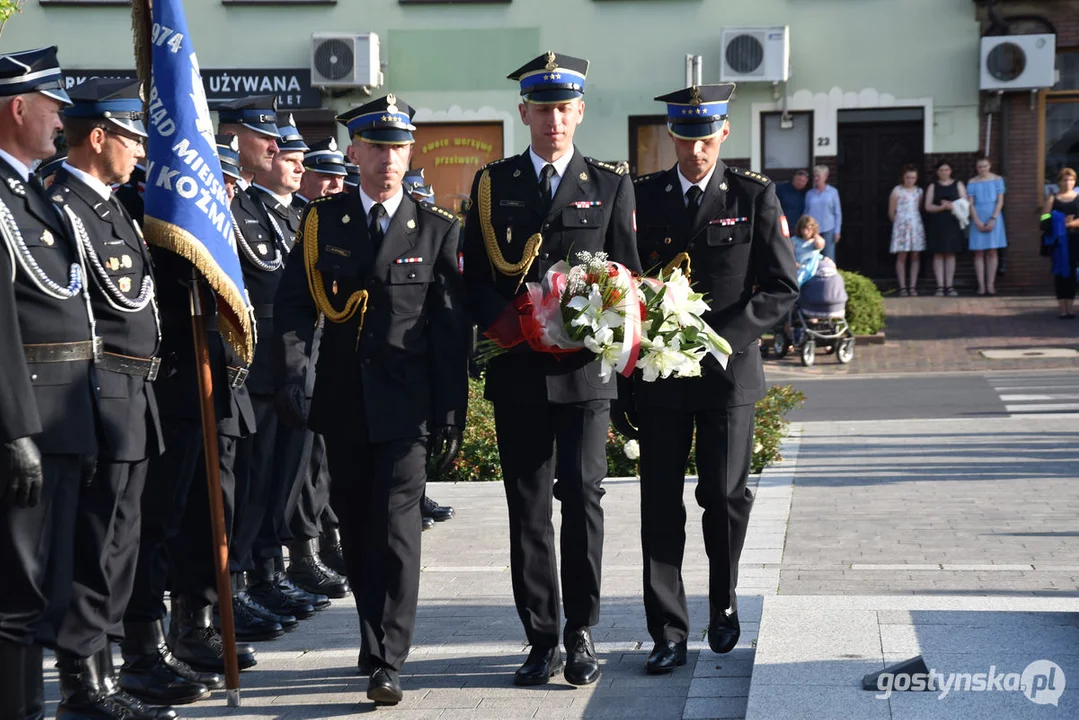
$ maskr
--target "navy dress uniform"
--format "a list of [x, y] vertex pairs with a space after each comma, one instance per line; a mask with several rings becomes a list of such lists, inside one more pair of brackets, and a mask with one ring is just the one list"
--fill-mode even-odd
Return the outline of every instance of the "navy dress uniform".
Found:
[[[224, 662], [220, 635], [213, 624], [213, 604], [218, 601], [213, 557], [196, 361], [190, 311], [193, 266], [180, 256], [162, 248], [151, 247], [162, 332], [161, 363], [154, 386], [165, 442], [165, 452], [150, 459], [149, 478], [155, 489], [142, 495], [142, 532], [134, 588], [124, 617], [125, 627], [150, 626], [158, 629], [168, 613], [163, 598], [169, 588], [172, 613], [165, 644], [124, 642], [121, 646], [125, 662], [120, 681], [158, 683], [157, 692], [167, 692], [166, 684], [180, 677], [212, 687], [223, 687]], [[227, 527], [235, 513], [235, 480], [233, 468], [238, 438], [254, 431], [254, 414], [244, 382], [248, 373], [237, 354], [217, 330], [216, 304], [209, 290], [201, 288], [213, 385], [221, 486]], [[223, 172], [239, 172], [238, 153], [234, 135], [217, 138]], [[257, 663], [252, 646], [241, 644], [237, 646], [239, 668], [246, 669]], [[146, 676], [139, 678], [133, 674], [145, 668]]]
[[[255, 432], [242, 437], [237, 441], [234, 468], [236, 483], [236, 504], [229, 537], [230, 567], [237, 638], [251, 641], [276, 639], [299, 622], [292, 614], [278, 614], [253, 599], [247, 592], [245, 571], [254, 568], [253, 547], [262, 526], [271, 490], [277, 423], [273, 402], [272, 370], [265, 344], [257, 342], [245, 386], [249, 394], [255, 418]], [[242, 176], [236, 183], [231, 209], [235, 238], [247, 292], [255, 314], [259, 341], [271, 336], [273, 323], [273, 301], [288, 249], [254, 186]], [[238, 99], [217, 106], [220, 126], [239, 125], [267, 138], [279, 139], [276, 95], [263, 95]], [[254, 175], [242, 165], [244, 138], [240, 137], [241, 174]]]
[[[708, 593], [710, 604], [709, 643], [715, 652], [727, 652], [737, 643], [739, 632], [736, 595], [737, 571], [753, 497], [746, 487], [753, 447], [754, 403], [767, 392], [757, 339], [785, 315], [797, 296], [792, 243], [772, 181], [758, 174], [718, 162], [696, 184], [689, 181], [678, 167], [639, 178], [635, 185], [638, 215], [638, 245], [643, 264], [652, 272], [679, 265], [690, 273], [695, 291], [704, 293], [710, 309], [703, 317], [734, 349], [726, 369], [706, 362], [701, 377], [642, 382], [638, 377], [615, 411], [616, 426], [626, 428], [625, 414], [635, 415], [640, 437], [641, 510], [644, 559], [644, 599], [648, 628], [657, 646], [647, 667], [651, 672], [667, 672], [684, 661], [689, 619], [681, 573], [686, 513], [682, 500], [687, 457], [696, 431], [697, 501], [703, 509], [703, 529], [710, 568]], [[667, 103], [668, 127], [673, 138], [693, 142], [725, 137], [727, 108], [734, 85], [693, 86], [655, 99]]]
[[[73, 104], [63, 112], [71, 146], [71, 158], [58, 169], [48, 195], [64, 214], [84, 257], [93, 312], [104, 349], [95, 365], [100, 418], [98, 463], [93, 481], [81, 487], [75, 529], [75, 567], [71, 601], [58, 634], [56, 651], [62, 698], [59, 712], [67, 715], [85, 713], [104, 718], [140, 718], [175, 717], [170, 710], [151, 710], [122, 690], [116, 690], [110, 638], [124, 635], [120, 626], [133, 584], [139, 544], [140, 502], [147, 476], [148, 457], [162, 451], [161, 430], [151, 384], [159, 367], [160, 334], [151, 261], [139, 228], [113, 196], [110, 175], [102, 178], [87, 131], [94, 126], [119, 137], [127, 148], [146, 139], [139, 81], [94, 78], [71, 90]], [[204, 685], [188, 685], [176, 698], [183, 703], [209, 696]], [[155, 702], [168, 703], [172, 697], [154, 697]]]
[[[511, 567], [516, 607], [533, 649], [514, 681], [524, 685], [545, 683], [562, 665], [559, 643], [559, 582], [552, 521], [552, 494], [562, 502], [561, 573], [566, 624], [562, 639], [571, 658], [566, 667], [567, 680], [581, 685], [596, 681], [599, 672], [589, 629], [599, 620], [603, 520], [601, 483], [607, 470], [605, 449], [611, 400], [617, 396], [616, 384], [604, 382], [590, 352], [557, 357], [520, 347], [488, 363], [484, 396], [493, 402], [502, 468], [510, 519]], [[631, 180], [611, 165], [585, 157], [575, 148], [550, 164], [530, 150], [487, 166], [475, 177], [465, 229], [464, 274], [473, 320], [482, 333], [513, 301], [524, 282], [538, 282], [552, 265], [581, 251], [604, 252], [636, 273], [641, 270], [635, 243], [633, 190]], [[525, 103], [561, 103], [583, 96], [587, 61], [548, 52], [508, 76], [519, 81]]]
[[[421, 519], [420, 500], [425, 485], [428, 440], [446, 445], [438, 463], [450, 463], [458, 448], [467, 405], [466, 336], [461, 280], [457, 270], [458, 225], [455, 217], [435, 207], [419, 205], [400, 189], [378, 203], [361, 190], [360, 194], [337, 194], [312, 201], [306, 208], [293, 258], [286, 268], [275, 305], [282, 383], [303, 386], [303, 361], [319, 312], [326, 318], [307, 426], [324, 435], [333, 484], [331, 501], [339, 518], [349, 576], [358, 580], [356, 595], [362, 638], [372, 668], [367, 697], [391, 704], [401, 699], [398, 673], [408, 654], [413, 633], [419, 584]], [[411, 108], [390, 95], [354, 109], [339, 118], [358, 142], [395, 145], [412, 144]]]
[[[5, 680], [0, 699], [0, 717], [44, 717], [41, 650], [37, 643], [53, 647], [62, 613], [70, 596], [76, 504], [80, 482], [89, 479], [97, 449], [96, 416], [92, 365], [95, 354], [93, 322], [77, 247], [37, 179], [32, 177], [27, 164], [53, 153], [48, 147], [38, 157], [21, 149], [60, 129], [55, 114], [44, 113], [21, 128], [9, 122], [0, 136], [0, 308], [0, 436], [0, 578], [0, 674]], [[0, 55], [0, 96], [13, 102], [50, 104], [54, 110], [70, 101], [63, 88], [55, 47]], [[61, 615], [51, 614], [49, 608], [61, 608]]]

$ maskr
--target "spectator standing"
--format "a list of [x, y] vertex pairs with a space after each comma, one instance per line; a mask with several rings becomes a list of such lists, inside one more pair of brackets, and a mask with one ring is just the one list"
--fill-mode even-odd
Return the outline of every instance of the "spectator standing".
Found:
[[820, 234], [825, 240], [824, 255], [835, 261], [835, 247], [840, 241], [842, 218], [842, 214], [839, 194], [837, 189], [833, 186], [828, 185], [829, 171], [828, 166], [818, 165], [813, 168], [813, 187], [807, 191], [805, 199], [804, 213], [813, 217], [818, 221]]
[[784, 214], [787, 218], [789, 223], [797, 223], [805, 213], [806, 192], [809, 181], [809, 172], [804, 169], [799, 169], [794, 174], [791, 181], [776, 184], [776, 193], [778, 197]]
[[996, 295], [995, 282], [998, 266], [998, 251], [1007, 246], [1004, 221], [1001, 215], [1005, 193], [1005, 180], [991, 171], [991, 162], [986, 156], [976, 162], [976, 174], [969, 182], [967, 188], [971, 203], [971, 225], [968, 248], [974, 253], [974, 264], [978, 286], [977, 295]]
[[[900, 184], [894, 188], [889, 199], [889, 217], [893, 224], [890, 248], [890, 253], [896, 255], [895, 269], [898, 283], [900, 296], [918, 296], [916, 286], [920, 268], [920, 254], [926, 248], [926, 237], [920, 211], [923, 192], [921, 188], [917, 186], [918, 174], [917, 168], [909, 164], [903, 167]], [[909, 283], [906, 278], [908, 254], [910, 259], [909, 268]]]
[[[1067, 253], [1060, 253], [1061, 264], [1065, 267], [1056, 267], [1054, 274], [1055, 293], [1058, 300], [1060, 319], [1074, 319], [1074, 301], [1076, 293], [1076, 275], [1079, 262], [1079, 195], [1075, 190], [1077, 175], [1075, 170], [1066, 167], [1061, 170], [1058, 177], [1058, 192], [1047, 199], [1044, 211], [1047, 214], [1054, 211], [1064, 214], [1067, 233]], [[1068, 262], [1062, 263], [1065, 256]]]
[[956, 297], [958, 293], [953, 286], [956, 261], [956, 254], [966, 246], [966, 239], [959, 220], [952, 211], [954, 201], [968, 198], [962, 181], [956, 181], [952, 176], [952, 167], [948, 162], [942, 162], [936, 167], [937, 179], [928, 188], [925, 195], [925, 209], [929, 214], [926, 225], [927, 237], [927, 250], [933, 254], [933, 265], [937, 288], [934, 295]]

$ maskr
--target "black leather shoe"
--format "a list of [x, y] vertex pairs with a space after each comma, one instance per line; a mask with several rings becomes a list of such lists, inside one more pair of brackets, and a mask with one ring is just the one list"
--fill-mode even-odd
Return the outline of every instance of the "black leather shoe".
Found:
[[0, 698], [0, 717], [7, 718], [17, 718], [21, 720], [27, 716], [25, 670], [28, 665], [26, 654], [28, 647], [21, 644], [0, 639], [0, 676], [4, 679], [3, 694]]
[[713, 608], [710, 614], [710, 620], [707, 637], [710, 648], [717, 653], [722, 654], [730, 652], [736, 645], [740, 637], [740, 625], [736, 611], [728, 614], [725, 610], [717, 610]]
[[454, 509], [449, 506], [442, 506], [428, 496], [424, 495], [421, 504], [421, 513], [423, 517], [432, 519], [438, 522], [446, 521], [454, 517], [455, 513]]
[[[196, 607], [182, 596], [174, 596], [172, 600], [172, 615], [166, 640], [169, 649], [175, 658], [200, 671], [216, 673], [224, 673], [223, 642], [221, 635], [212, 625], [212, 607], [208, 605]], [[257, 662], [253, 647], [245, 643], [237, 643], [236, 648], [238, 668], [244, 670], [255, 666]]]
[[[315, 609], [311, 604], [302, 602], [288, 595], [272, 582], [266, 581], [248, 587], [247, 594], [252, 600], [279, 617], [292, 617], [298, 620], [307, 619], [314, 615]], [[283, 623], [286, 630], [291, 629]]]
[[687, 659], [687, 641], [678, 642], [666, 641], [661, 643], [656, 643], [652, 652], [647, 659], [646, 670], [649, 674], [664, 674], [672, 672], [675, 668], [686, 665]]
[[343, 577], [347, 577], [348, 573], [343, 554], [343, 549], [341, 543], [340, 532], [336, 529], [332, 529], [322, 532], [319, 543], [319, 557], [326, 566]]
[[319, 594], [310, 593], [296, 585], [292, 582], [284, 571], [276, 571], [274, 577], [274, 585], [283, 593], [297, 602], [301, 602], [311, 605], [316, 612], [330, 607], [331, 603], [329, 597]]
[[58, 650], [56, 656], [61, 698], [55, 714], [58, 719], [82, 720], [87, 717], [96, 720], [131, 720], [130, 712], [121, 704], [110, 699], [108, 691], [104, 687], [96, 658], [83, 658]]
[[256, 616], [271, 622], [279, 624], [285, 632], [295, 629], [299, 623], [298, 619], [293, 615], [288, 613], [282, 614], [276, 612], [263, 605], [253, 598], [248, 591], [245, 590], [234, 595], [234, 599], [244, 604], [247, 609]]
[[403, 699], [403, 693], [399, 679], [398, 671], [385, 667], [378, 667], [372, 674], [369, 680], [367, 695], [369, 699], [380, 705], [395, 705]]
[[345, 598], [351, 590], [347, 579], [327, 567], [318, 556], [318, 538], [313, 538], [290, 546], [290, 561], [287, 573], [291, 581], [307, 592], [320, 594], [332, 598]]
[[[233, 598], [233, 616], [236, 640], [247, 642], [256, 642], [273, 640], [282, 636], [285, 632], [280, 624], [257, 615], [238, 596]], [[220, 628], [220, 620], [219, 616], [214, 618], [218, 628]]]
[[432, 529], [435, 525], [436, 521], [432, 518], [428, 517], [422, 517], [422, 530], [425, 531]]
[[[192, 703], [210, 697], [209, 685], [178, 673], [165, 659], [170, 658], [173, 664], [185, 665], [192, 676], [198, 675], [194, 670], [174, 658], [167, 647], [160, 621], [149, 623], [124, 623], [125, 638], [121, 646], [125, 661], [119, 675], [119, 686], [127, 693], [147, 703], [158, 705], [179, 705]], [[207, 674], [219, 684], [224, 684], [219, 675]]]
[[533, 645], [525, 662], [515, 673], [514, 684], [518, 686], [536, 686], [548, 683], [551, 677], [563, 669], [563, 662], [561, 650], [558, 646], [550, 647]]
[[571, 684], [580, 686], [594, 684], [600, 676], [600, 670], [593, 643], [590, 628], [585, 627], [572, 631], [567, 630], [564, 634], [564, 641], [567, 652], [567, 658], [564, 674], [565, 680]]
[[178, 716], [171, 707], [150, 707], [137, 698], [127, 693], [119, 686], [113, 662], [111, 647], [107, 646], [93, 657], [98, 665], [102, 689], [111, 700], [127, 710], [129, 720], [175, 720]]

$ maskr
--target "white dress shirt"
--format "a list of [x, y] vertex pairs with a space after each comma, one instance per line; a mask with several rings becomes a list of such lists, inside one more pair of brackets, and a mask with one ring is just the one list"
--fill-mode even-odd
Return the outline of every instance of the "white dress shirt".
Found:
[[681, 173], [681, 169], [677, 167], [677, 174], [681, 185], [683, 205], [688, 206], [688, 198], [686, 194], [691, 186], [697, 185], [703, 193], [705, 190], [716, 169], [716, 164], [707, 173], [698, 183], [692, 183]]
[[[398, 192], [394, 195], [381, 203], [387, 214], [381, 219], [380, 224], [383, 234], [387, 232], [388, 227], [393, 217], [397, 211], [403, 199], [404, 195], [403, 189], [399, 188]], [[365, 215], [365, 224], [369, 225], [371, 209], [377, 202], [371, 198], [360, 188], [359, 192]]]
[[551, 194], [552, 199], [556, 193], [561, 180], [565, 173], [569, 163], [575, 153], [575, 148], [571, 145], [570, 150], [556, 161], [549, 163], [535, 153], [531, 146], [529, 148], [530, 157], [536, 174], [537, 182], [539, 182], [541, 170], [545, 165], [550, 164], [554, 166], [555, 173], [551, 178]]
[[4, 150], [0, 149], [0, 158], [4, 159], [20, 176], [24, 182], [28, 182], [30, 172], [28, 167], [23, 163], [15, 158]]
[[84, 183], [106, 202], [110, 200], [112, 196], [112, 191], [111, 187], [105, 184], [98, 179], [87, 173], [71, 165], [67, 161], [63, 161], [62, 167]]

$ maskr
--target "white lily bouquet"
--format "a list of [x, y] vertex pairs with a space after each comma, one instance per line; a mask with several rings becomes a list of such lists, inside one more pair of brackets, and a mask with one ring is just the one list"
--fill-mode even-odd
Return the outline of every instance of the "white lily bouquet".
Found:
[[601, 378], [608, 382], [615, 371], [628, 377], [639, 367], [646, 383], [660, 378], [700, 376], [702, 359], [711, 354], [724, 369], [731, 352], [730, 345], [704, 322], [703, 315], [709, 308], [702, 295], [694, 292], [678, 268], [665, 278], [637, 278], [623, 265], [608, 260], [605, 253], [577, 253], [578, 264], [571, 267], [563, 260], [549, 269], [540, 283], [527, 283], [523, 291], [484, 335], [488, 338], [477, 349], [477, 359], [483, 362], [523, 342], [536, 351], [557, 354], [588, 350], [599, 358]]

